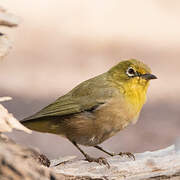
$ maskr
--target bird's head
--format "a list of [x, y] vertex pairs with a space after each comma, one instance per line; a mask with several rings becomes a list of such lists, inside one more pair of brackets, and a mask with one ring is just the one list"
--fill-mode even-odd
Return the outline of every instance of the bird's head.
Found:
[[155, 75], [151, 74], [151, 69], [146, 65], [140, 61], [134, 59], [130, 59], [130, 60], [123, 61], [118, 64], [110, 69], [108, 72], [110, 75], [110, 76], [114, 82], [116, 84], [124, 88], [126, 91], [131, 90], [141, 90], [139, 91], [145, 90], [145, 93], [149, 84], [149, 81], [153, 79], [157, 79], [157, 77]]

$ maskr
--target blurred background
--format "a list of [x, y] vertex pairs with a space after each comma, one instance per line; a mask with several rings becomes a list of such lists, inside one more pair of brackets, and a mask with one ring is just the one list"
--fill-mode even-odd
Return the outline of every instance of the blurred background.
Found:
[[[159, 79], [152, 81], [148, 93], [148, 100], [144, 107], [137, 125], [130, 126], [102, 144], [104, 148], [117, 152], [123, 151], [138, 152], [163, 148], [174, 143], [179, 134], [180, 124], [180, 79], [179, 81], [180, 73], [180, 1], [176, 0], [148, 0], [150, 1], [137, 0], [133, 1], [129, 0], [118, 0], [108, 1], [104, 0], [94, 1], [81, 0], [77, 1], [55, 0], [48, 1], [40, 0], [23, 1], [17, 0], [2, 0], [0, 5], [7, 9], [21, 18], [21, 25], [17, 28], [11, 29], [1, 28], [0, 31], [7, 33], [13, 42], [13, 48], [10, 53], [0, 65], [0, 96], [12, 96], [13, 100], [2, 104], [20, 120], [36, 112], [70, 90], [79, 83], [104, 72], [117, 63], [122, 60], [130, 58], [140, 59], [151, 67], [153, 72]], [[58, 156], [73, 155], [82, 156], [67, 140], [55, 135], [36, 133], [29, 135], [19, 132], [15, 132], [10, 135], [16, 142], [38, 148], [50, 158], [57, 158]], [[99, 151], [92, 148], [83, 148], [93, 155], [103, 155]]]

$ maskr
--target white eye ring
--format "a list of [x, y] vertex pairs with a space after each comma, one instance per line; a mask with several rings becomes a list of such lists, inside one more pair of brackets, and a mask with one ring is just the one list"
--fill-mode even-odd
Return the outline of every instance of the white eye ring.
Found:
[[134, 77], [136, 73], [134, 69], [131, 67], [129, 67], [126, 72], [126, 74], [130, 77]]

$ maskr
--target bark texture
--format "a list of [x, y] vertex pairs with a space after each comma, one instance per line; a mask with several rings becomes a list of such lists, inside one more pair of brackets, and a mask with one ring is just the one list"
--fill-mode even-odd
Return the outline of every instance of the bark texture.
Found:
[[54, 164], [61, 162], [64, 158], [56, 160], [53, 160], [52, 166], [49, 169], [41, 164], [43, 162], [46, 166], [49, 161], [45, 156], [40, 154], [38, 151], [18, 145], [13, 142], [6, 137], [2, 135], [0, 137], [0, 179], [4, 180], [8, 180], [12, 179], [19, 180], [23, 179], [32, 180], [47, 180], [57, 180], [62, 179], [66, 180], [73, 179], [71, 180], [78, 179], [90, 180], [92, 179], [105, 180], [109, 179], [136, 180], [158, 180], [162, 179], [164, 180], [168, 179], [175, 180], [180, 179], [180, 154], [178, 150], [176, 150], [174, 145], [162, 150], [157, 151], [153, 152], [148, 152], [136, 154], [136, 161], [131, 160], [125, 157], [118, 157], [108, 158], [108, 162], [110, 163], [110, 169], [103, 165], [100, 165], [96, 163], [89, 163], [83, 160], [71, 160], [67, 162], [61, 164], [57, 166]]
[[108, 157], [108, 161], [111, 166], [109, 170], [106, 166], [101, 165], [101, 166], [96, 163], [90, 163], [83, 161], [74, 161], [70, 163], [66, 163], [61, 165], [52, 167], [56, 172], [68, 175], [84, 176], [93, 178], [104, 179], [124, 179], [128, 180], [145, 179], [180, 179], [180, 152], [178, 148], [174, 145], [170, 146], [170, 147], [160, 150], [152, 152], [147, 152], [135, 154], [136, 160], [134, 161], [125, 157], [121, 157], [117, 156], [109, 158]]
[[20, 19], [16, 16], [8, 12], [4, 8], [0, 7], [0, 24], [1, 26], [14, 27], [18, 26]]
[[35, 150], [24, 147], [17, 145], [11, 141], [1, 135], [0, 138], [0, 179], [3, 180], [32, 180], [44, 180], [49, 179], [54, 180], [59, 179], [63, 179], [64, 175], [56, 174], [52, 171], [44, 166], [41, 165], [42, 160], [41, 157], [43, 156], [36, 151]]

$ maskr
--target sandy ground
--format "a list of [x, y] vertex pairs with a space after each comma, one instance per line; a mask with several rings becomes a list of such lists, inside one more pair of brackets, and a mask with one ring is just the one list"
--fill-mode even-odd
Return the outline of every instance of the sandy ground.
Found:
[[[148, 93], [148, 101], [144, 107], [139, 120], [137, 124], [129, 127], [104, 143], [103, 146], [115, 152], [122, 151], [126, 151], [137, 152], [162, 148], [173, 143], [179, 135], [180, 121], [180, 115], [179, 111], [180, 103], [180, 83], [179, 79], [180, 75], [180, 63], [179, 59], [180, 55], [180, 27], [179, 23], [180, 13], [178, 9], [179, 1], [162, 0], [145, 2], [141, 0], [133, 1], [96, 1], [98, 2], [79, 1], [51, 0], [53, 1], [32, 0], [30, 4], [25, 1], [21, 2], [17, 0], [5, 0], [0, 4], [16, 14], [22, 19], [19, 27], [14, 29], [9, 30], [5, 28], [1, 28], [0, 30], [9, 34], [14, 43], [13, 49], [9, 55], [0, 65], [0, 88], [1, 96], [6, 95], [13, 97], [13, 101], [3, 103], [19, 120], [39, 110], [57, 98], [70, 90], [76, 85], [84, 80], [104, 72], [121, 60], [132, 58], [140, 59], [151, 67], [154, 74], [158, 76], [158, 80], [152, 81]], [[74, 147], [66, 140], [60, 137], [53, 135], [46, 135], [38, 133], [31, 135], [26, 135], [16, 131], [14, 134], [10, 134], [17, 142], [31, 146], [37, 147], [51, 158], [66, 155], [80, 155]], [[95, 155], [101, 155], [97, 151], [92, 148], [88, 148], [88, 151]]]

